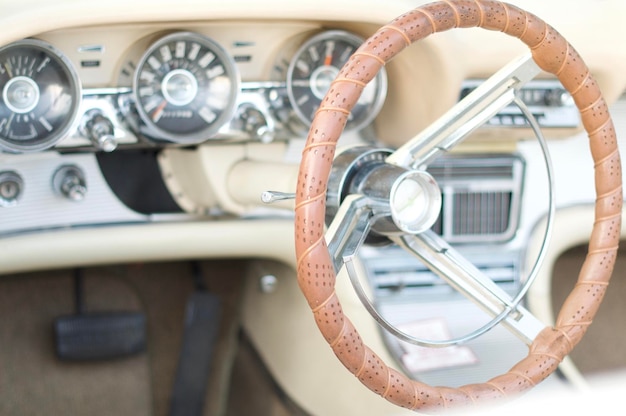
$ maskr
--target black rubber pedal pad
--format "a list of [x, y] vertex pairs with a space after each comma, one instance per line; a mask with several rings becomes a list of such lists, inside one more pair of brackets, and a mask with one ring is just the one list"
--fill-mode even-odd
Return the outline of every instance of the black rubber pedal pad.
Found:
[[57, 356], [63, 360], [104, 360], [124, 357], [143, 352], [146, 346], [146, 319], [142, 313], [134, 312], [113, 312], [109, 313], [89, 313], [64, 316], [56, 319], [54, 323]]

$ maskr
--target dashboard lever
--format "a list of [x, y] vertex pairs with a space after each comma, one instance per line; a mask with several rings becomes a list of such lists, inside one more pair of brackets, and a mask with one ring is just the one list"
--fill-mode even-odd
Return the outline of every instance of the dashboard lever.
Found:
[[286, 200], [295, 199], [295, 193], [287, 193], [275, 191], [264, 191], [261, 196], [262, 202], [266, 204], [271, 204], [278, 201]]
[[82, 123], [80, 127], [80, 131], [84, 137], [90, 139], [96, 148], [105, 152], [111, 152], [117, 148], [117, 141], [115, 137], [114, 126], [110, 119], [104, 115], [98, 110], [90, 110], [84, 115]]

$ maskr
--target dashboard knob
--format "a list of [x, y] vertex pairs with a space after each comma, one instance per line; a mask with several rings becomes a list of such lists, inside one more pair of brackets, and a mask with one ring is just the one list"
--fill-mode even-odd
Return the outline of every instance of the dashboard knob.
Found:
[[52, 184], [54, 191], [72, 201], [82, 201], [85, 197], [87, 193], [87, 186], [84, 173], [78, 166], [72, 165], [63, 165], [53, 174]]
[[249, 134], [251, 138], [258, 140], [264, 143], [268, 143], [274, 141], [274, 131], [268, 124], [268, 120], [262, 112], [252, 105], [245, 105], [240, 107], [238, 115], [241, 125], [242, 130], [243, 130]]
[[86, 137], [99, 149], [105, 152], [111, 152], [117, 148], [117, 141], [114, 134], [114, 126], [111, 120], [98, 111], [97, 110], [86, 113], [81, 128], [81, 133]]
[[569, 93], [565, 90], [560, 88], [553, 88], [555, 89], [546, 90], [544, 100], [546, 105], [552, 107], [559, 107], [570, 106], [574, 105], [573, 99]]
[[0, 173], [0, 207], [8, 207], [16, 205], [22, 193], [23, 187], [23, 181], [20, 175], [12, 171], [4, 171]]

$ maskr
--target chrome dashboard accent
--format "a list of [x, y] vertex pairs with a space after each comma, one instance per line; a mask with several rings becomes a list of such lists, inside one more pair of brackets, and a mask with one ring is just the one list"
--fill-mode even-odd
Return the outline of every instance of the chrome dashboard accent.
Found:
[[[570, 94], [566, 91], [558, 80], [536, 79], [530, 81], [517, 92], [517, 97], [528, 107], [541, 128], [577, 128], [580, 124], [580, 115]], [[529, 128], [530, 124], [519, 107], [512, 104], [502, 109], [495, 115], [487, 121], [486, 126], [491, 127], [496, 126], [518, 128]], [[484, 81], [477, 79], [468, 79], [463, 82], [460, 94], [460, 100], [480, 85]]]
[[90, 113], [96, 112], [109, 120], [113, 126], [113, 136], [118, 146], [133, 145], [140, 143], [139, 137], [130, 129], [123, 116], [127, 111], [128, 101], [132, 92], [132, 88], [122, 87], [120, 88], [104, 88], [84, 89], [80, 107], [78, 112], [79, 116], [66, 137], [54, 147], [60, 150], [99, 150], [94, 145], [91, 140], [84, 132], [82, 125], [85, 117], [88, 117]]
[[[219, 42], [202, 29], [190, 28], [185, 30], [162, 29], [135, 39], [127, 48], [126, 52], [114, 55], [107, 42], [93, 38], [83, 44], [76, 42], [69, 49], [65, 43], [61, 47], [72, 61], [50, 44], [42, 42], [58, 54], [74, 74], [77, 94], [76, 107], [62, 133], [55, 140], [40, 147], [18, 148], [14, 146], [4, 147], [5, 151], [20, 153], [26, 151], [41, 151], [52, 147], [61, 151], [111, 151], [128, 148], [158, 148], [168, 146], [194, 145], [211, 141], [246, 141], [265, 142], [290, 140], [304, 135], [308, 127], [307, 122], [298, 119], [294, 111], [303, 104], [291, 97], [295, 83], [290, 83], [287, 68], [291, 66], [291, 75], [299, 67], [298, 63], [316, 47], [323, 60], [319, 62], [321, 68], [338, 71], [350, 52], [361, 44], [362, 38], [348, 31], [316, 29], [297, 33], [287, 40], [289, 53], [282, 60], [272, 56], [249, 55], [248, 59], [275, 59], [274, 67], [285, 66], [279, 75], [275, 71], [267, 76], [257, 73], [241, 81], [239, 71], [244, 75], [251, 61], [240, 59], [237, 48], [258, 48], [257, 42], [231, 41], [218, 36]], [[155, 129], [141, 102], [142, 98], [151, 99], [164, 89], [174, 88], [174, 81], [181, 80], [200, 97], [201, 86], [193, 86], [199, 76], [190, 76], [192, 63], [201, 60], [200, 56], [190, 59], [191, 49], [199, 38], [211, 40], [215, 61], [224, 62], [230, 79], [237, 79], [232, 84], [231, 99], [218, 123], [212, 123], [211, 131], [202, 131], [189, 140], [181, 138], [179, 134], [164, 134]], [[369, 134], [373, 120], [384, 104], [387, 88], [387, 79], [384, 70], [377, 79], [377, 86], [367, 96], [372, 100], [354, 109], [350, 127], [358, 134]], [[141, 68], [148, 66], [151, 56], [164, 65], [185, 59], [165, 71], [162, 82], [151, 90], [139, 85]], [[94, 113], [111, 122], [112, 131], [103, 143], [84, 127]], [[123, 58], [127, 62], [113, 73], [113, 81], [107, 84], [94, 83], [94, 75], [103, 68], [114, 68], [120, 64], [110, 60]], [[189, 107], [189, 97], [182, 101], [174, 98], [167, 91], [162, 99], [169, 97], [170, 104], [178, 110]], [[330, 86], [317, 76], [309, 86], [320, 95]], [[98, 53], [96, 67], [83, 67], [82, 55]], [[187, 54], [176, 52], [176, 42], [181, 43], [184, 37]], [[20, 47], [31, 40], [24, 40], [9, 44], [3, 49]], [[203, 104], [191, 112], [197, 114], [208, 105]], [[164, 53], [166, 44], [170, 46], [169, 53]], [[327, 55], [333, 57], [327, 65]], [[50, 42], [56, 42], [56, 38], [50, 38]], [[195, 71], [202, 75], [207, 71]], [[4, 120], [0, 112], [0, 124]], [[166, 62], [166, 57], [173, 58]]]

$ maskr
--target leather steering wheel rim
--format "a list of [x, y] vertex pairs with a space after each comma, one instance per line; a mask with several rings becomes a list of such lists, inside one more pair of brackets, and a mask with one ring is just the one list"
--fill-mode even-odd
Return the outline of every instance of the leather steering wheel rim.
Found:
[[[514, 396], [534, 386], [546, 378], [581, 339], [596, 313], [608, 285], [614, 265], [620, 236], [622, 207], [621, 166], [613, 122], [599, 88], [586, 65], [576, 51], [556, 30], [534, 15], [515, 6], [491, 0], [447, 0], [419, 7], [399, 17], [380, 29], [357, 50], [334, 80], [312, 123], [302, 156], [296, 193], [295, 234], [298, 280], [321, 332], [341, 362], [368, 388], [393, 403], [409, 409], [435, 411], [458, 406]], [[590, 240], [588, 253], [575, 286], [562, 307], [554, 327], [549, 326], [540, 332], [530, 347], [529, 354], [507, 372], [484, 383], [466, 385], [458, 388], [434, 387], [412, 380], [383, 362], [361, 339], [356, 329], [344, 314], [335, 290], [335, 274], [324, 236], [326, 187], [337, 144], [351, 110], [366, 85], [386, 63], [407, 46], [434, 33], [457, 28], [476, 27], [502, 32], [518, 38], [528, 46], [537, 65], [545, 71], [556, 75], [574, 99], [589, 139], [594, 164], [596, 193], [595, 220]]]

